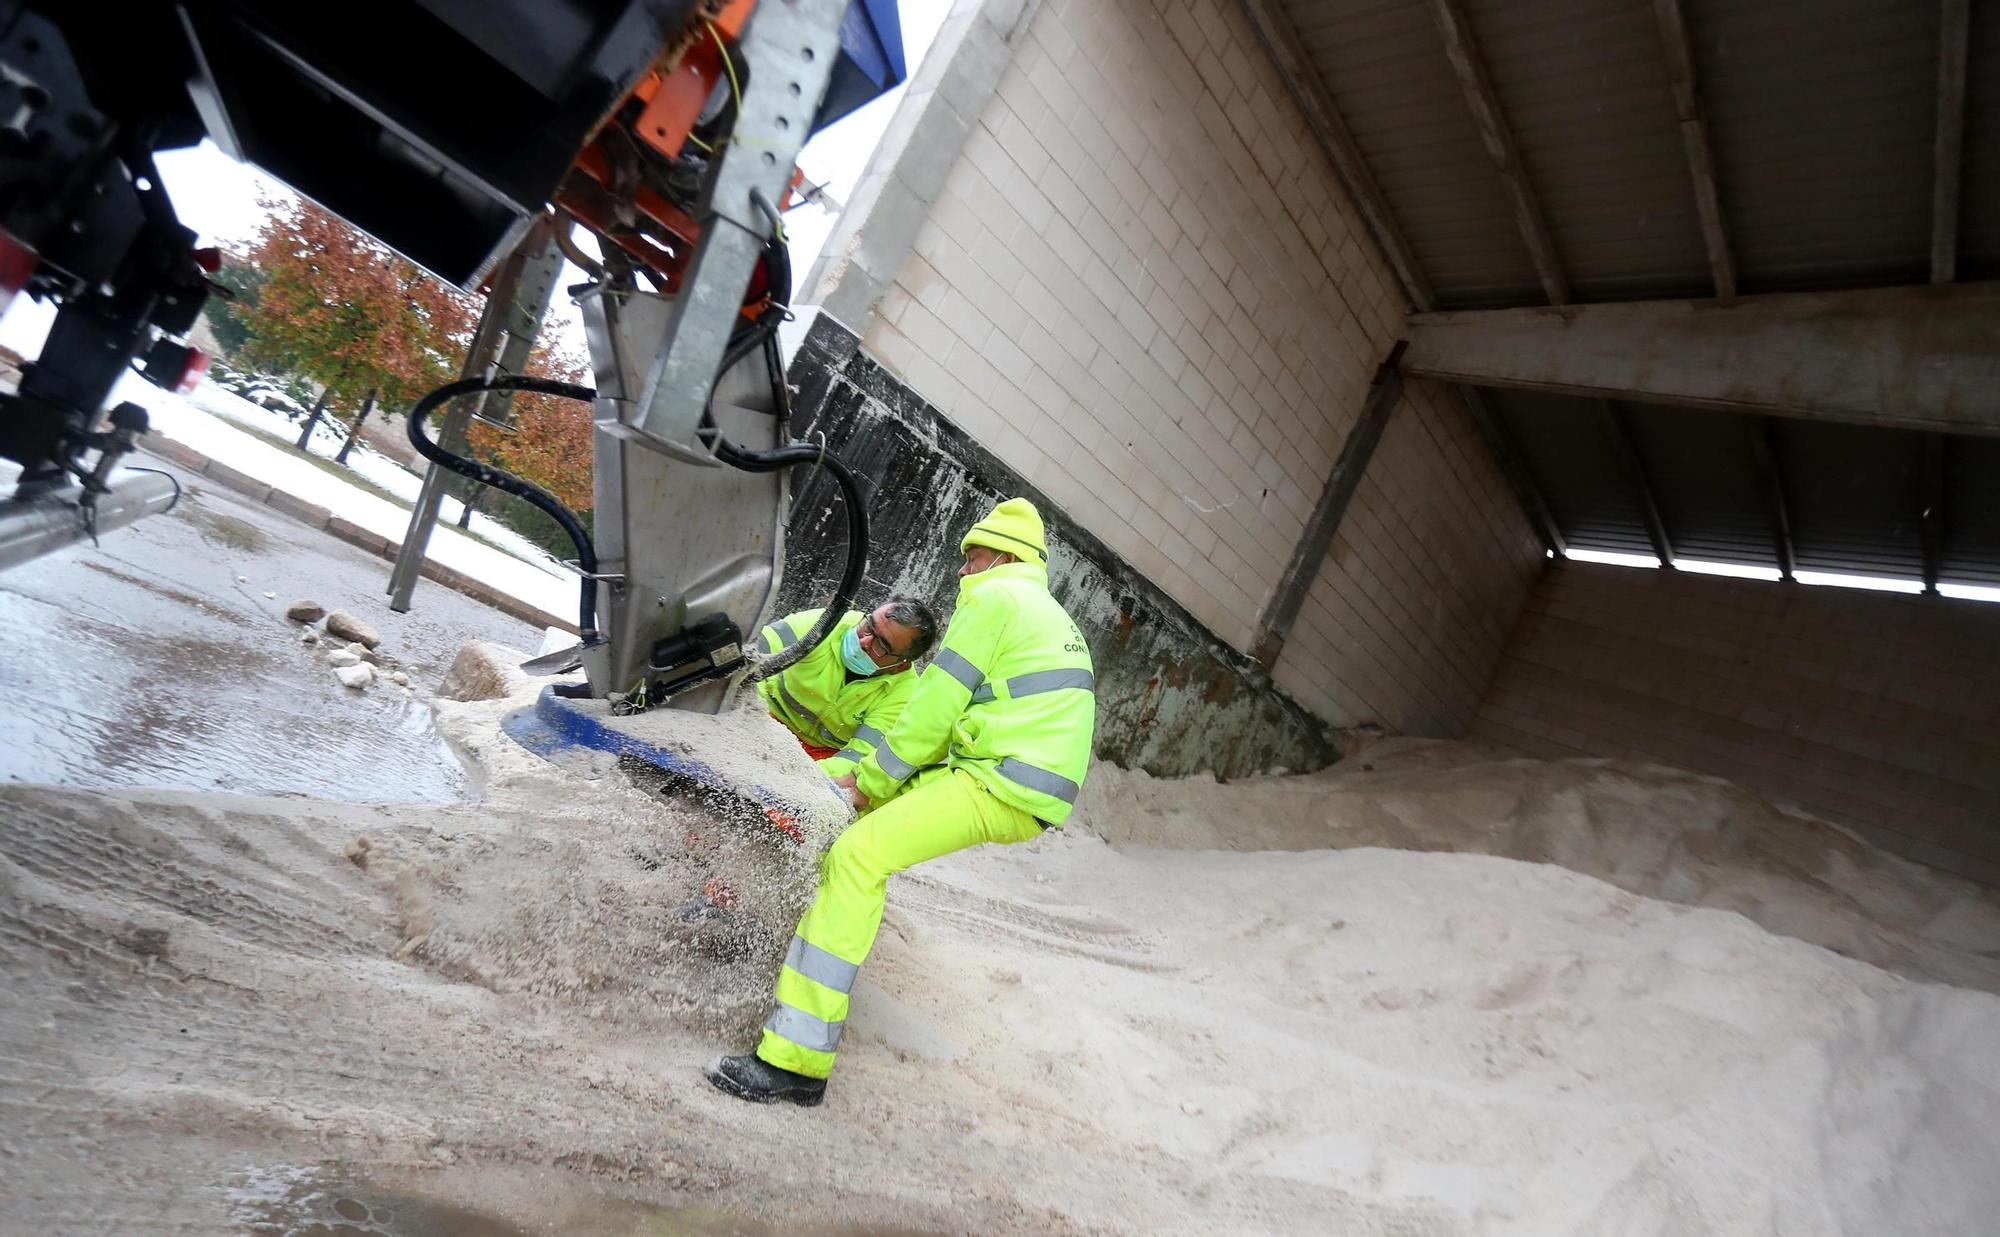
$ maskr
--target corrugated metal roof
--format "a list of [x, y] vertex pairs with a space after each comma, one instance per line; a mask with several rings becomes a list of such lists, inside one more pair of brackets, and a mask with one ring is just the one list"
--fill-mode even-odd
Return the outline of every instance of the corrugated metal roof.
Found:
[[1597, 0], [1528, 4], [1513, 0], [1467, 0], [1466, 10], [1577, 300], [1628, 299], [1636, 296], [1707, 295], [1713, 287], [1658, 34], [1649, 4]]
[[[1926, 283], [1929, 279], [1940, 24], [1936, 0], [1680, 0], [1740, 293]], [[1713, 293], [1712, 276], [1653, 6], [1646, 0], [1460, 0], [1575, 300], [1699, 298]], [[1545, 296], [1445, 49], [1431, 0], [1281, 0], [1443, 309], [1542, 304]], [[1800, 420], [1773, 424], [1799, 568], [1920, 578], [1934, 441], [1922, 433]], [[1770, 496], [1751, 439], [1762, 423], [1736, 414], [1628, 405], [1623, 410], [1675, 551], [1685, 557], [1776, 566]], [[1565, 535], [1580, 547], [1648, 554], [1646, 523], [1600, 405], [1550, 394], [1489, 390]], [[1969, 42], [1957, 277], [2000, 278], [2000, 4], [1974, 4]], [[1946, 447], [1944, 580], [2000, 583], [2000, 440], [1953, 439]]]
[[1293, 0], [1288, 6], [1295, 27], [1421, 265], [1445, 307], [1465, 308], [1540, 302], [1540, 285], [1442, 48], [1429, 6], [1409, 0]]
[[1952, 437], [1945, 442], [1946, 501], [1944, 510], [1945, 530], [1941, 576], [1946, 581], [2000, 587], [2000, 438], [1976, 438]]
[[1643, 555], [1653, 554], [1637, 493], [1624, 474], [1619, 458], [1607, 434], [1603, 411], [1595, 401], [1531, 391], [1495, 388], [1487, 393], [1497, 414], [1515, 439], [1558, 524], [1569, 541], [1583, 547]]
[[[1775, 419], [1767, 422], [1799, 570], [1923, 579], [1923, 514], [1930, 501], [1927, 434], [1833, 422]], [[1677, 557], [1778, 568], [1776, 509], [1751, 436], [1765, 432], [1765, 420], [1737, 413], [1623, 404], [1634, 446]], [[1518, 445], [1566, 540], [1576, 548], [1652, 556], [1640, 494], [1612, 444], [1610, 424], [1601, 401], [1514, 389], [1492, 389], [1487, 396]], [[1953, 437], [1945, 441], [1944, 532], [1940, 579], [1971, 584], [2000, 584], [2000, 461], [2000, 439]]]
[[[1725, 225], [1745, 292], [1926, 282], [1928, 275], [1939, 28], [1937, 4], [1875, 0], [1683, 0], [1700, 98], [1714, 155]], [[1577, 300], [1658, 299], [1713, 291], [1657, 25], [1644, 0], [1461, 0]], [[1430, 0], [1282, 0], [1444, 309], [1542, 303], [1543, 293], [1442, 44]], [[1961, 246], [1968, 276], [2000, 272], [2000, 11], [1976, 5], [1970, 46]]]
[[1698, 82], [1716, 158], [1721, 201], [1744, 292], [1926, 282], [1928, 275], [1940, 9], [1936, 3], [1872, 0], [1695, 0], [1686, 7]]
[[1988, 3], [1973, 5], [1969, 40], [1967, 101], [1964, 134], [1965, 156], [1962, 168], [1959, 278], [1966, 279], [2000, 279], [2000, 4]]
[[1754, 565], [1775, 565], [1776, 555], [1772, 505], [1748, 436], [1762, 427], [1757, 419], [1733, 413], [1691, 409], [1668, 409], [1627, 403], [1626, 408], [1636, 446], [1654, 486], [1676, 555], [1703, 560]]
[[1800, 569], [1919, 579], [1923, 577], [1922, 539], [1924, 435], [1908, 431], [1826, 422], [1780, 420], [1774, 424], [1792, 512], [1793, 542]]

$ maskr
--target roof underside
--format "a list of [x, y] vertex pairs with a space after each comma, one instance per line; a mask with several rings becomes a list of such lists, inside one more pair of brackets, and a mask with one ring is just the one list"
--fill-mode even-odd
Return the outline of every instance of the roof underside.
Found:
[[[1447, 2], [1462, 12], [1571, 294], [1579, 302], [1712, 297], [1717, 286], [1654, 0], [1280, 0], [1441, 310], [1548, 304], [1546, 291], [1441, 33], [1438, 9]], [[1804, 420], [1778, 420], [1660, 405], [1625, 405], [1612, 417], [1600, 401], [1495, 388], [1489, 394], [1567, 540], [1580, 547], [1654, 554], [1641, 486], [1648, 485], [1675, 555], [1745, 564], [1780, 565], [1774, 491], [1786, 502], [1798, 569], [1925, 577], [1925, 511], [1932, 511], [1935, 569], [1942, 580], [2000, 585], [2000, 441]], [[1931, 275], [1942, 17], [1949, 0], [1681, 0], [1699, 110], [1713, 160], [1716, 199], [1740, 294], [1927, 284]], [[2000, 279], [2000, 5], [1971, 5], [1955, 277]], [[1610, 436], [1627, 426], [1639, 476]]]

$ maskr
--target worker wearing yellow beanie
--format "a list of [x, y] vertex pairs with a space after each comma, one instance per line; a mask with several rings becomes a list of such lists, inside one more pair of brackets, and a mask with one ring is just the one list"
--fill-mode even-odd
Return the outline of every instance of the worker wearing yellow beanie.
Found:
[[728, 1093], [759, 1102], [820, 1103], [846, 1019], [850, 992], [880, 925], [889, 874], [982, 842], [1025, 842], [1064, 822], [1081, 790], [1095, 726], [1091, 655], [1075, 623], [1048, 591], [1045, 526], [1032, 502], [1013, 497], [1000, 503], [963, 537], [958, 603], [939, 648], [901, 716], [845, 784], [864, 814], [836, 840], [823, 861], [817, 897], [799, 924], [776, 985], [776, 1004], [755, 1054], [726, 1057], [707, 1072], [711, 1083]]

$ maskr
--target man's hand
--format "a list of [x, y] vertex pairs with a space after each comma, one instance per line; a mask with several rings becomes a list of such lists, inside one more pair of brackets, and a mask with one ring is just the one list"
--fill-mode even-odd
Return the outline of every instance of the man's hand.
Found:
[[868, 806], [868, 797], [858, 789], [856, 774], [848, 774], [834, 778], [834, 783], [845, 792], [856, 811], [865, 811]]

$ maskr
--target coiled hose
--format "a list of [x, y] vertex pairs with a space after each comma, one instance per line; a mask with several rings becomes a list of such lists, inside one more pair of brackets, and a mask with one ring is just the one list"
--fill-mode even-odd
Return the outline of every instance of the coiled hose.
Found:
[[[598, 566], [593, 541], [576, 516], [553, 495], [523, 478], [446, 450], [423, 432], [428, 415], [455, 397], [492, 390], [524, 390], [588, 402], [595, 398], [594, 388], [548, 379], [503, 374], [489, 379], [464, 379], [436, 389], [419, 400], [408, 415], [408, 436], [414, 448], [426, 459], [463, 476], [522, 498], [555, 520], [575, 546], [581, 581], [578, 624], [581, 640], [587, 644], [600, 638], [595, 619]], [[847, 559], [836, 592], [814, 627], [792, 646], [758, 664], [745, 679], [754, 683], [783, 671], [816, 648], [850, 606], [866, 568], [868, 529], [866, 506], [856, 478], [843, 462], [814, 443], [793, 442], [768, 450], [752, 450], [712, 431], [717, 460], [744, 471], [762, 473], [798, 465], [824, 466], [839, 487], [848, 521]], [[781, 415], [790, 406], [776, 340], [777, 316], [758, 323], [729, 353], [723, 373], [759, 343], [764, 346]]]
[[578, 615], [579, 637], [587, 645], [601, 639], [595, 619], [598, 566], [593, 541], [574, 513], [546, 490], [520, 477], [447, 450], [424, 434], [424, 424], [431, 412], [458, 396], [496, 390], [531, 391], [590, 403], [595, 397], [595, 388], [550, 379], [502, 374], [489, 378], [471, 378], [449, 383], [426, 394], [412, 407], [407, 418], [407, 435], [413, 447], [431, 463], [525, 500], [555, 520], [575, 546], [581, 579]]

